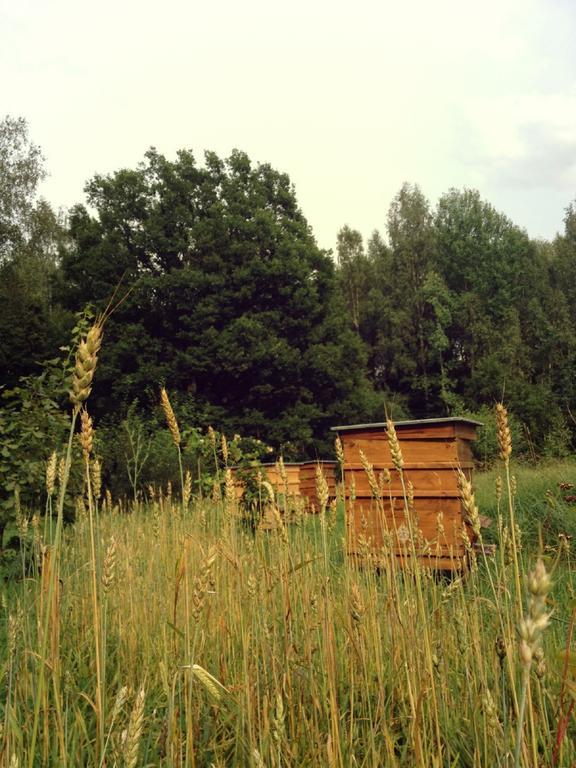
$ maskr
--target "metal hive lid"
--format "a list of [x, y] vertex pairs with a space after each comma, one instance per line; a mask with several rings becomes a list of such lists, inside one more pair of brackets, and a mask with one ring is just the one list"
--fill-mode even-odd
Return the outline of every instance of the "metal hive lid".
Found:
[[[395, 428], [406, 426], [428, 425], [430, 426], [435, 425], [455, 423], [467, 424], [473, 426], [483, 426], [483, 423], [475, 420], [462, 417], [444, 417], [442, 418], [430, 418], [426, 419], [398, 421], [394, 422]], [[331, 427], [331, 431], [338, 431], [357, 430], [377, 428], [386, 428], [386, 422], [345, 425]]]

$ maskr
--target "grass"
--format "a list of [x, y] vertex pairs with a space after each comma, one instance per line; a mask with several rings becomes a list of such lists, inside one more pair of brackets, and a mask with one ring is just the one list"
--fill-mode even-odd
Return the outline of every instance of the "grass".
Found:
[[[230, 504], [192, 503], [187, 514], [175, 500], [164, 498], [130, 512], [102, 508], [91, 524], [88, 514], [64, 531], [58, 586], [50, 599], [48, 562], [37, 532], [38, 561], [43, 568], [24, 579], [2, 602], [9, 641], [3, 657], [3, 765], [314, 766], [473, 766], [512, 765], [517, 744], [521, 765], [552, 765], [559, 726], [569, 709], [573, 683], [564, 664], [574, 588], [570, 549], [546, 530], [544, 561], [553, 574], [551, 626], [543, 632], [543, 647], [530, 667], [525, 720], [517, 737], [519, 702], [525, 670], [518, 655], [518, 617], [509, 547], [475, 569], [465, 579], [443, 580], [418, 569], [414, 574], [356, 568], [344, 554], [343, 516], [304, 517], [297, 524], [253, 536], [242, 529]], [[546, 488], [576, 472], [573, 464], [550, 472], [515, 469], [518, 480], [516, 503], [521, 527], [547, 514]], [[45, 643], [45, 687], [39, 705], [38, 739], [30, 754], [41, 645]], [[572, 765], [576, 760], [573, 720], [570, 716], [555, 764]], [[477, 478], [482, 514], [488, 510], [493, 475]], [[536, 554], [525, 541], [518, 560], [523, 575], [535, 566]], [[95, 618], [93, 571], [98, 575]], [[92, 532], [99, 552], [92, 554]]]
[[[79, 346], [71, 395], [74, 414], [54, 523], [44, 524], [38, 515], [25, 522], [33, 551], [30, 568], [23, 559], [22, 581], [5, 588], [1, 599], [5, 642], [0, 651], [0, 764], [10, 768], [47, 766], [206, 768], [210, 766], [301, 767], [454, 766], [570, 766], [576, 763], [573, 710], [576, 693], [576, 661], [571, 652], [575, 615], [571, 511], [556, 483], [571, 482], [576, 468], [568, 464], [535, 471], [518, 467], [504, 473], [497, 492], [495, 475], [478, 478], [479, 510], [496, 518], [491, 535], [499, 544], [495, 558], [473, 558], [466, 577], [447, 579], [422, 568], [414, 557], [402, 572], [391, 553], [377, 553], [384, 566], [359, 568], [345, 553], [345, 510], [343, 504], [313, 517], [297, 515], [295, 525], [286, 526], [275, 508], [276, 529], [254, 534], [241, 524], [232, 482], [226, 482], [223, 500], [190, 499], [189, 483], [180, 470], [181, 503], [170, 492], [157, 493], [146, 503], [114, 505], [108, 495], [104, 504], [91, 489], [98, 472], [91, 471], [92, 428], [82, 406], [89, 394], [98, 354], [103, 320], [98, 322]], [[78, 501], [76, 523], [64, 529], [62, 522], [74, 424], [80, 414], [87, 497]], [[175, 446], [179, 450], [178, 426], [165, 394], [165, 410]], [[466, 487], [468, 516], [479, 522], [474, 499]], [[500, 409], [500, 446], [506, 445], [507, 425]], [[402, 471], [401, 447], [396, 446], [395, 471]], [[319, 484], [318, 497], [325, 500], [327, 490]]]

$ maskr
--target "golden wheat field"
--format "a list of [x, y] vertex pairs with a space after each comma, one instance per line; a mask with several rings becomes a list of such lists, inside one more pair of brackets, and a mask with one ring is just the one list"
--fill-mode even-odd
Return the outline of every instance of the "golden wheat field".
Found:
[[[314, 516], [283, 509], [266, 481], [248, 522], [227, 467], [216, 479], [214, 498], [193, 495], [189, 475], [182, 472], [170, 488], [150, 487], [144, 497], [128, 503], [102, 492], [100, 466], [93, 460], [93, 424], [84, 406], [89, 394], [100, 341], [97, 327], [80, 346], [72, 395], [74, 412], [69, 445], [79, 424], [86, 483], [72, 524], [64, 525], [63, 512], [71, 460], [70, 446], [58, 470], [55, 458], [47, 465], [47, 514], [22, 511], [17, 523], [32, 543], [19, 582], [3, 587], [2, 604], [6, 641], [1, 653], [2, 689], [1, 764], [12, 768], [42, 766], [164, 766], [345, 767], [408, 766], [570, 766], [576, 763], [575, 729], [576, 663], [572, 650], [576, 606], [570, 536], [550, 522], [560, 503], [551, 490], [525, 494], [522, 483], [534, 489], [535, 474], [557, 484], [575, 476], [574, 464], [528, 471], [510, 464], [512, 448], [503, 407], [499, 411], [500, 465], [479, 480], [478, 499], [467, 481], [460, 484], [468, 524], [480, 538], [479, 513], [489, 507], [494, 521], [489, 533], [497, 553], [489, 557], [470, 548], [468, 569], [460, 574], [445, 575], [424, 567], [407, 544], [404, 569], [384, 540], [376, 565], [368, 543], [361, 563], [346, 554], [346, 531], [349, 513], [344, 497], [329, 503], [319, 475], [320, 510]], [[165, 390], [161, 399], [176, 452], [180, 450], [180, 430]], [[264, 529], [253, 521], [264, 510], [273, 523]], [[401, 449], [397, 446], [396, 472], [402, 473]]]

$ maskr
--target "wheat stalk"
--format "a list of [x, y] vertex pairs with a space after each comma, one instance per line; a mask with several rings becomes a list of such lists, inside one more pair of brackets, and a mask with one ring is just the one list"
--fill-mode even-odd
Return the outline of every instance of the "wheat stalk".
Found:
[[394, 424], [391, 419], [387, 419], [386, 423], [387, 431], [387, 436], [394, 466], [400, 473], [404, 467], [404, 462], [400, 445], [395, 428]]
[[142, 686], [137, 696], [130, 716], [124, 748], [124, 762], [125, 768], [135, 768], [137, 764], [140, 740], [142, 733], [144, 718], [145, 690]]
[[81, 406], [88, 398], [90, 394], [102, 339], [103, 319], [99, 317], [82, 341], [78, 345], [69, 395], [75, 410], [79, 410]]
[[164, 412], [165, 418], [174, 443], [177, 448], [179, 448], [181, 443], [181, 437], [179, 427], [166, 390], [163, 386], [160, 391], [161, 406]]

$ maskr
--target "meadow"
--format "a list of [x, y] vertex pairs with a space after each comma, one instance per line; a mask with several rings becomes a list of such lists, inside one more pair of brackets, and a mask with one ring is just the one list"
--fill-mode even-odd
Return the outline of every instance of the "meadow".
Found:
[[[569, 484], [576, 482], [576, 464], [569, 462], [533, 468], [513, 464], [505, 420], [501, 425], [501, 463], [476, 478], [476, 494], [463, 498], [472, 524], [481, 512], [494, 518], [485, 538], [497, 544], [495, 556], [472, 555], [467, 573], [448, 576], [424, 569], [415, 557], [401, 570], [392, 552], [380, 551], [378, 569], [367, 554], [362, 565], [346, 555], [346, 506], [342, 498], [323, 505], [318, 515], [291, 514], [289, 525], [264, 481], [261, 500], [277, 523], [268, 531], [248, 526], [225, 464], [212, 498], [193, 496], [185, 473], [167, 488], [151, 487], [137, 501], [115, 500], [103, 490], [93, 456], [93, 427], [85, 407], [99, 348], [89, 336], [80, 346], [72, 392], [74, 413], [69, 446], [79, 424], [85, 474], [84, 494], [76, 500], [76, 522], [64, 526], [63, 513], [71, 459], [70, 446], [58, 469], [55, 460], [47, 465], [47, 511], [21, 510], [18, 521], [22, 541], [30, 541], [29, 551], [21, 550], [21, 578], [2, 587], [3, 645], [0, 658], [2, 676], [0, 762], [7, 766], [127, 766], [246, 766], [278, 768], [290, 766], [443, 766], [570, 766], [576, 763], [575, 725], [576, 659], [571, 651], [576, 610], [572, 557], [574, 523]], [[166, 395], [165, 410], [175, 449], [179, 451], [179, 427]], [[225, 440], [214, 452], [225, 453]]]

